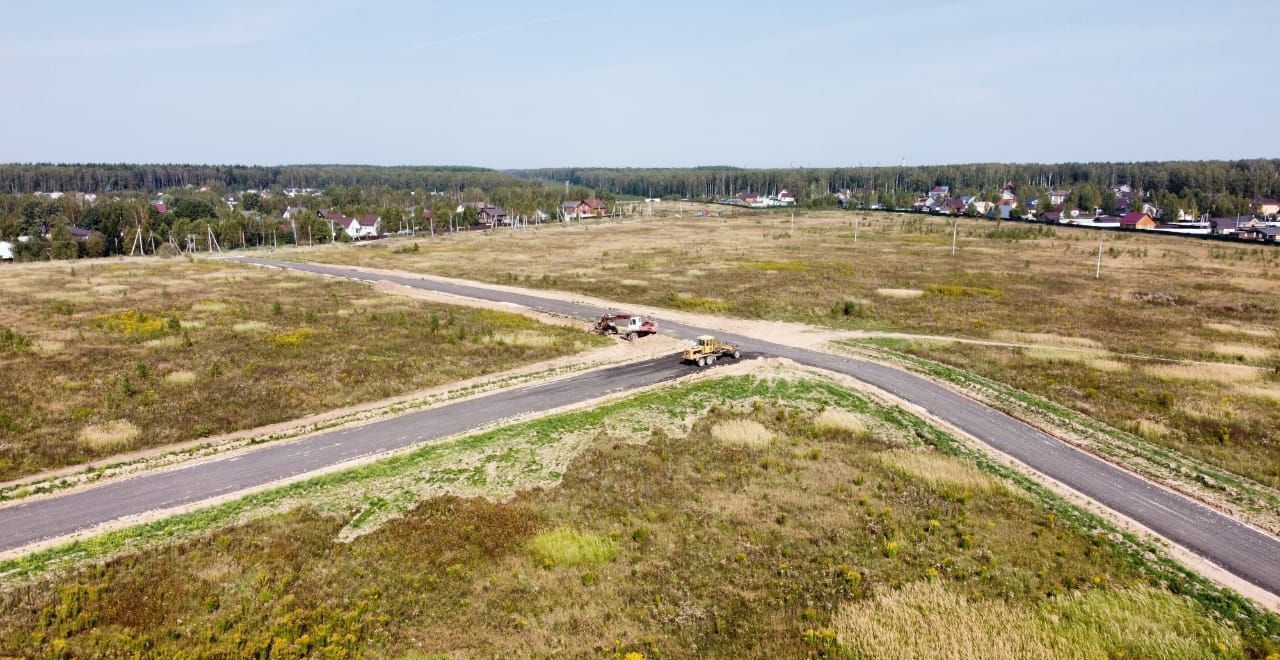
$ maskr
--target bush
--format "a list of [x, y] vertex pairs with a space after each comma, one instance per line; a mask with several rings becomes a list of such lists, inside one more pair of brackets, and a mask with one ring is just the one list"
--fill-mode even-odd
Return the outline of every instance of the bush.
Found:
[[31, 346], [31, 340], [23, 335], [8, 328], [0, 329], [0, 352], [22, 352], [28, 350]]
[[860, 301], [847, 299], [836, 304], [833, 310], [833, 316], [841, 316], [851, 318], [864, 318], [867, 314], [865, 304]]

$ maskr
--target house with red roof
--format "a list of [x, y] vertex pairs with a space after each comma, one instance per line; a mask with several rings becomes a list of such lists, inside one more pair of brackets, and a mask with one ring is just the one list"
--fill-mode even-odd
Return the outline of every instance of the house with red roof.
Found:
[[1157, 223], [1151, 216], [1144, 212], [1131, 212], [1126, 214], [1119, 219], [1119, 225], [1121, 229], [1142, 230], [1152, 230], [1156, 228]]
[[570, 200], [562, 203], [562, 210], [566, 219], [579, 219], [591, 217], [604, 217], [607, 213], [607, 207], [601, 200], [594, 198], [584, 200]]

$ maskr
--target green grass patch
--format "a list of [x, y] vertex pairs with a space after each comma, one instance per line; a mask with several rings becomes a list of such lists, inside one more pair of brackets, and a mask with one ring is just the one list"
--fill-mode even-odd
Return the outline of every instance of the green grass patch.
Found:
[[616, 542], [609, 538], [563, 527], [536, 535], [528, 544], [529, 550], [543, 566], [550, 567], [559, 566], [574, 567], [595, 565], [611, 561], [617, 556], [619, 550]]

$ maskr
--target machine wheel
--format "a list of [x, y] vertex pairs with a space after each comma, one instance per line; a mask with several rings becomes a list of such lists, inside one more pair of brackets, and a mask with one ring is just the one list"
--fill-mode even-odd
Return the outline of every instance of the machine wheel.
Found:
[[718, 356], [712, 355], [707, 358], [708, 364], [714, 364]]
[[637, 333], [635, 332], [629, 332], [626, 336], [627, 341], [632, 341], [636, 339], [637, 337]]
[[706, 366], [707, 362], [705, 357], [699, 357], [697, 360], [697, 366], [702, 367]]
[[738, 361], [741, 357], [741, 355], [740, 350], [735, 349], [733, 353], [733, 358]]

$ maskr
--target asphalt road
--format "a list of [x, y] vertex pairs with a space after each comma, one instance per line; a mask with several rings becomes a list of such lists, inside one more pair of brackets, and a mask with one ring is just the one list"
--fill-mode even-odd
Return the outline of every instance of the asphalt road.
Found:
[[[197, 502], [354, 459], [451, 435], [497, 420], [593, 399], [599, 396], [677, 378], [690, 369], [669, 357], [581, 375], [556, 382], [506, 391], [340, 431], [326, 433], [165, 472], [149, 474], [58, 497], [0, 508], [0, 552], [138, 514]], [[1161, 488], [985, 405], [916, 375], [880, 364], [718, 332], [750, 354], [771, 355], [851, 376], [919, 406], [985, 443], [1275, 595], [1280, 595], [1280, 541], [1174, 492]], [[419, 278], [374, 275], [336, 266], [286, 263], [254, 258], [239, 258], [240, 263], [280, 267], [360, 281], [389, 281], [410, 287], [523, 306], [547, 312], [583, 318], [595, 318], [601, 311], [591, 306], [545, 298], [531, 293], [518, 293]], [[662, 320], [663, 332], [684, 339], [717, 331]]]

